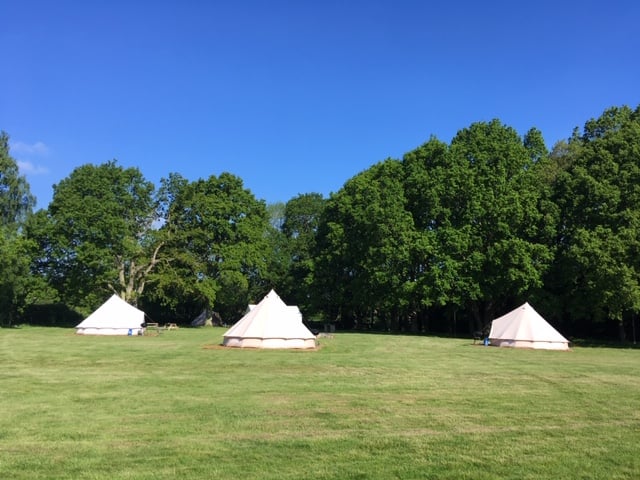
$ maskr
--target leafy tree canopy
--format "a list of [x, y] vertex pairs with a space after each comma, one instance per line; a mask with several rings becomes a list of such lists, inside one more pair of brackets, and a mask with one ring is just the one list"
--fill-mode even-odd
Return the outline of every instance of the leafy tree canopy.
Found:
[[161, 195], [165, 201], [166, 222], [160, 232], [167, 243], [161, 267], [153, 277], [155, 289], [150, 296], [175, 310], [180, 302], [187, 302], [200, 308], [215, 309], [223, 314], [223, 318], [233, 317], [246, 306], [252, 289], [260, 285], [260, 279], [266, 268], [268, 248], [265, 235], [269, 222], [264, 202], [256, 200], [252, 193], [244, 187], [241, 179], [229, 173], [189, 182], [176, 173], [162, 182]]
[[634, 110], [624, 106], [607, 109], [599, 118], [586, 121], [582, 135], [576, 131], [565, 148], [557, 154], [566, 168], [556, 178], [555, 199], [561, 211], [561, 223], [558, 236], [559, 242], [556, 277], [560, 288], [555, 293], [566, 299], [564, 308], [578, 317], [599, 319], [612, 318], [622, 321], [625, 312], [638, 312], [640, 308], [640, 169], [640, 107]]
[[143, 292], [147, 276], [157, 261], [157, 253], [161, 246], [155, 233], [154, 222], [158, 219], [154, 195], [154, 185], [145, 179], [137, 168], [122, 168], [114, 160], [97, 166], [89, 164], [76, 168], [70, 175], [54, 187], [54, 193], [46, 218], [41, 221], [50, 224], [42, 226], [39, 231], [47, 236], [40, 239], [50, 257], [52, 279], [71, 304], [81, 307], [92, 308], [101, 303], [110, 293], [117, 293], [125, 300], [135, 304], [139, 295]]
[[19, 169], [16, 161], [10, 156], [9, 147], [9, 136], [4, 132], [0, 132], [0, 325], [9, 326], [13, 324], [26, 305], [29, 293], [33, 289], [34, 283], [29, 274], [29, 243], [22, 233], [23, 227], [32, 211], [35, 201], [25, 177], [19, 174]]
[[17, 163], [10, 155], [9, 146], [9, 137], [7, 133], [3, 131], [0, 134], [0, 225], [5, 226], [11, 226], [15, 227], [23, 224], [35, 205], [35, 198], [31, 195], [29, 186], [24, 176], [20, 175]]

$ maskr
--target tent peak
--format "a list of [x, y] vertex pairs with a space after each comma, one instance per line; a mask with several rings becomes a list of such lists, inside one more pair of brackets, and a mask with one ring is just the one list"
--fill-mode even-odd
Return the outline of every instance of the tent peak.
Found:
[[[280, 299], [280, 297], [276, 292], [274, 289], [271, 289], [268, 294], [267, 293], [263, 299], [263, 301], [269, 298], [270, 299]], [[260, 301], [259, 303], [261, 303]]]

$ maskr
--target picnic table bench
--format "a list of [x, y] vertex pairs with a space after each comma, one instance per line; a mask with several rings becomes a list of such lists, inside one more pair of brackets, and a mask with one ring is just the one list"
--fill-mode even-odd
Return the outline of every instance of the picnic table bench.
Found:
[[147, 324], [146, 322], [146, 327], [147, 331], [152, 332], [161, 333], [166, 330], [172, 330], [177, 329], [180, 327], [175, 323], [166, 323], [163, 325], [158, 324], [160, 323], [152, 322], [148, 322]]

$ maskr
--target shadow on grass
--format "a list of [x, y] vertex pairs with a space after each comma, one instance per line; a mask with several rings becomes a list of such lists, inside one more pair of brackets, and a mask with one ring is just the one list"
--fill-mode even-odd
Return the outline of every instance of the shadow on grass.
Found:
[[[461, 334], [456, 335], [439, 332], [400, 332], [373, 330], [336, 330], [335, 334], [356, 334], [375, 335], [425, 337], [449, 339], [462, 340], [468, 340], [470, 345], [484, 346], [482, 340], [471, 335]], [[598, 339], [589, 338], [585, 339], [570, 339], [570, 347], [591, 348], [605, 348], [628, 349], [640, 349], [640, 342], [627, 341], [623, 342], [613, 339]]]
[[608, 339], [572, 339], [570, 345], [583, 348], [606, 348], [629, 349], [640, 349], [640, 344], [629, 341], [623, 341]]

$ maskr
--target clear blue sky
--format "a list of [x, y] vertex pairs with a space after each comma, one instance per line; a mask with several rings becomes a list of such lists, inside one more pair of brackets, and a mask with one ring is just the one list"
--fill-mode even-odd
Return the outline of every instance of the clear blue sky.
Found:
[[227, 171], [242, 178], [246, 187], [266, 202], [286, 201], [301, 193], [319, 192], [326, 196], [336, 191], [353, 175], [388, 157], [399, 158], [434, 135], [445, 142], [473, 122], [497, 118], [522, 134], [534, 126], [541, 130], [549, 147], [612, 105], [640, 105], [640, 3], [636, 1], [458, 1], [360, 0], [168, 1], [116, 0], [66, 1], [0, 0], [1, 23], [0, 128], [11, 136], [11, 154], [19, 163], [41, 208], [51, 201], [52, 187], [83, 163], [99, 164], [115, 158], [123, 166], [137, 166], [155, 185], [172, 171], [192, 180]]

